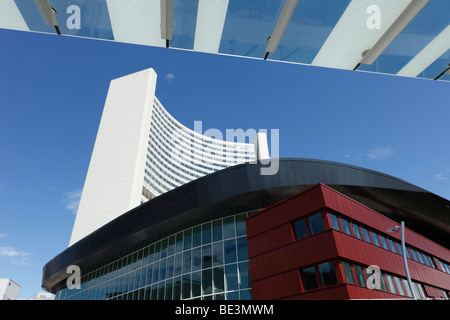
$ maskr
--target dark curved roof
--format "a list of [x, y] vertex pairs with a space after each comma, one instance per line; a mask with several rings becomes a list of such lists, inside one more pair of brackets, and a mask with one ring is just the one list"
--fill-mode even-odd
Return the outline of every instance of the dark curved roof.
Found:
[[47, 263], [43, 269], [42, 288], [54, 293], [58, 284], [68, 276], [66, 272], [68, 266], [74, 264], [82, 268], [101, 261], [128, 247], [132, 247], [142, 241], [155, 241], [183, 229], [203, 222], [230, 215], [264, 208], [318, 183], [322, 183], [395, 220], [404, 220], [408, 227], [430, 239], [445, 246], [450, 230], [450, 201], [440, 197], [400, 179], [374, 171], [350, 165], [327, 161], [307, 159], [279, 159], [279, 169], [277, 175], [260, 175], [262, 164], [247, 164], [237, 165], [205, 176], [168, 192], [126, 213], [100, 228], [71, 246]]

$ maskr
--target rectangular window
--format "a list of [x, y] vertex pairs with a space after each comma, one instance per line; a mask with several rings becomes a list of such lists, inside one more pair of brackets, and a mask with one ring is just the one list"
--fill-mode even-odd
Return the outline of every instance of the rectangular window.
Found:
[[187, 274], [182, 277], [182, 297], [183, 299], [187, 299], [191, 297], [191, 274]]
[[209, 221], [208, 223], [204, 223], [202, 226], [202, 244], [208, 244], [211, 242], [212, 238], [211, 232], [212, 232], [211, 224]]
[[301, 270], [301, 277], [303, 284], [304, 289], [307, 290], [318, 288], [317, 278], [316, 277], [315, 269], [314, 267], [310, 267]]
[[225, 262], [226, 264], [236, 262], [236, 246], [235, 239], [232, 239], [224, 241], [224, 250]]
[[236, 223], [236, 235], [237, 237], [241, 236], [246, 235], [246, 225], [245, 218], [246, 218], [245, 214], [240, 214], [235, 217]]
[[224, 271], [223, 267], [218, 267], [220, 268], [214, 268], [213, 271], [213, 277], [214, 289], [214, 293], [221, 293], [225, 291], [224, 284]]
[[237, 238], [237, 245], [238, 261], [244, 261], [249, 259], [248, 256], [248, 252], [247, 237], [239, 237], [241, 238]]
[[424, 264], [425, 264], [424, 259], [421, 252], [417, 251], [417, 254], [421, 263]]
[[188, 229], [184, 231], [184, 244], [183, 249], [186, 250], [191, 249], [192, 245], [192, 229]]
[[389, 250], [389, 249], [386, 238], [384, 236], [380, 235], [379, 236], [381, 240], [382, 245], [384, 249]]
[[190, 250], [183, 252], [183, 268], [182, 273], [192, 272], [191, 271], [191, 265], [192, 267], [191, 259], [191, 255], [192, 251]]
[[432, 257], [428, 256], [430, 264], [430, 265], [432, 268], [436, 268], [434, 261]]
[[346, 278], [346, 282], [350, 284], [355, 284], [355, 279], [354, 279], [352, 271], [351, 266], [350, 264], [346, 262], [342, 262], [343, 267], [345, 276]]
[[168, 254], [167, 252], [168, 256], [169, 256], [173, 255], [175, 252], [175, 235], [174, 235], [169, 238], [168, 249]]
[[399, 242], [395, 242], [395, 243], [397, 247], [397, 251], [398, 249], [399, 254], [403, 256], [403, 249], [400, 243]]
[[306, 220], [302, 219], [297, 221], [293, 224], [295, 239], [298, 240], [307, 237], [307, 233], [305, 221]]
[[182, 268], [182, 254], [180, 253], [176, 255], [175, 256], [174, 271], [174, 275], [177, 276], [181, 274]]
[[167, 278], [172, 278], [174, 274], [174, 256], [170, 256], [167, 260]]
[[390, 239], [388, 239], [390, 247], [391, 247], [391, 251], [395, 253], [397, 253], [394, 242]]
[[414, 259], [415, 261], [420, 262], [419, 256], [417, 251], [415, 249], [411, 249], [412, 253], [413, 253]]
[[324, 226], [322, 218], [322, 214], [320, 212], [313, 215], [308, 218], [310, 227], [311, 235], [315, 234], [324, 230]]
[[359, 226], [357, 224], [353, 223], [352, 224], [353, 230], [356, 238], [361, 239], [362, 239], [361, 234], [359, 228]]
[[408, 259], [412, 259], [411, 258], [409, 251], [410, 249], [408, 247], [404, 247], [406, 248], [406, 254]]
[[243, 262], [245, 263], [240, 263], [238, 267], [239, 271], [239, 283], [240, 289], [244, 289], [251, 288], [250, 274], [249, 263], [247, 262]]
[[197, 247], [201, 245], [201, 226], [197, 226], [193, 228], [193, 247]]
[[322, 286], [326, 286], [336, 284], [337, 280], [335, 271], [334, 264], [333, 262], [327, 262], [318, 265], [319, 272], [321, 280]]
[[412, 297], [412, 295], [410, 287], [408, 281], [406, 279], [402, 279], [402, 280], [406, 293], [407, 296]]
[[419, 292], [420, 297], [423, 299], [427, 298], [426, 297], [426, 296], [423, 289], [421, 284], [417, 283], [414, 284], [416, 285]]
[[375, 232], [371, 231], [372, 238], [374, 242], [374, 244], [379, 247], [380, 247], [380, 243], [377, 235]]
[[[181, 277], [176, 277], [178, 278], [174, 279], [173, 300], [180, 300], [181, 298], [181, 286], [182, 282]], [[156, 287], [155, 284], [152, 288], [152, 289]], [[152, 299], [153, 297], [153, 290], [152, 292]]]
[[218, 242], [213, 244], [213, 257], [212, 261], [214, 267], [215, 266], [223, 265], [224, 260], [223, 249], [223, 242]]
[[222, 240], [222, 220], [217, 220], [213, 222], [213, 241], [217, 241]]
[[425, 260], [426, 265], [431, 267], [430, 260], [428, 259], [430, 259], [428, 255], [424, 254], [423, 255], [423, 256]]
[[212, 269], [202, 270], [202, 294], [204, 295], [211, 294], [212, 292]]
[[230, 238], [235, 237], [235, 230], [234, 217], [228, 217], [223, 219], [223, 239], [227, 239]]
[[340, 228], [338, 218], [337, 216], [331, 213], [329, 213], [330, 218], [333, 230], [334, 229], [340, 231]]
[[351, 236], [352, 235], [349, 223], [348, 221], [341, 217], [341, 222], [343, 229], [343, 231], [347, 234]]
[[386, 274], [385, 275], [388, 285], [389, 291], [394, 294], [397, 294], [393, 281], [390, 275]]
[[[183, 248], [183, 236], [182, 232], [180, 232], [176, 234], [176, 242], [175, 247], [176, 253], [181, 252]], [[159, 250], [157, 247], [155, 250], [156, 254]], [[159, 259], [159, 257], [156, 258]]]
[[196, 273], [192, 273], [192, 296], [195, 297], [200, 296], [201, 294], [201, 272], [194, 272]]
[[358, 283], [361, 286], [366, 287], [366, 283], [363, 272], [362, 267], [358, 266], [359, 265], [354, 265], [355, 272]]
[[202, 269], [208, 268], [212, 266], [212, 246], [210, 245], [204, 245], [206, 246], [202, 246]]
[[361, 227], [364, 237], [364, 240], [369, 243], [371, 243], [371, 241], [369, 233], [367, 229], [363, 227]]
[[402, 284], [401, 283], [399, 278], [394, 276], [393, 276], [395, 283], [399, 292], [399, 294], [404, 295], [405, 295]]
[[237, 266], [236, 264], [233, 264], [225, 266], [225, 289], [226, 291], [237, 290], [238, 288], [238, 283]]
[[192, 271], [200, 270], [201, 268], [202, 255], [201, 252], [201, 247], [198, 247], [192, 250]]

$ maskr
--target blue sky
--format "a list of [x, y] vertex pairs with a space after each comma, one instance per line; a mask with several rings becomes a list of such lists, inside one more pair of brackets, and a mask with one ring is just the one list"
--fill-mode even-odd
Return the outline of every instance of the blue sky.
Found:
[[77, 201], [84, 182], [110, 80], [128, 74], [151, 67], [158, 73], [157, 96], [167, 110], [180, 122], [191, 128], [196, 120], [203, 120], [203, 129], [216, 128], [225, 133], [225, 129], [280, 129], [280, 157], [313, 158], [343, 162], [375, 170], [398, 177], [450, 200], [450, 83], [320, 68], [292, 64], [190, 52], [68, 37], [0, 30], [0, 111], [0, 278], [11, 278], [22, 287], [19, 298], [28, 299], [40, 290], [42, 266], [67, 247], [75, 217]]

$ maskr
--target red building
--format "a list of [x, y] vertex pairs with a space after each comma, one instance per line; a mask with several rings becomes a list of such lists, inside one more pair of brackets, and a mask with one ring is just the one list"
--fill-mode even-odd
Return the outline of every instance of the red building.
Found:
[[[323, 184], [318, 184], [271, 206], [247, 218], [247, 235], [253, 299], [412, 299], [413, 295], [407, 282], [402, 253], [400, 232], [389, 233], [386, 230], [400, 224]], [[448, 298], [450, 294], [450, 266], [445, 262], [450, 260], [450, 250], [407, 228], [405, 232], [407, 261], [414, 291], [418, 298]]]

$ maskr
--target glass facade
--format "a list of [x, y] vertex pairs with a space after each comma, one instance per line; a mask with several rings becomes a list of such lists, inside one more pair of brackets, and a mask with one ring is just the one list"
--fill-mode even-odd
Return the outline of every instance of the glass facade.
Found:
[[176, 300], [184, 299], [202, 300], [251, 300], [251, 291], [245, 219], [249, 213], [243, 213], [210, 221], [178, 232], [141, 248], [82, 276], [81, 289], [69, 289], [64, 286], [56, 293], [56, 299], [65, 300]]

